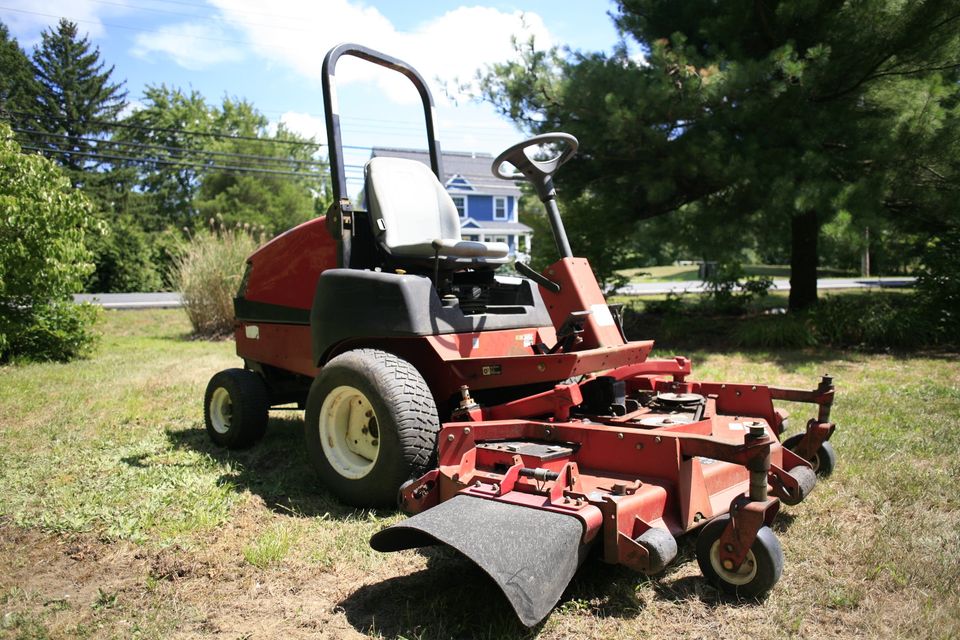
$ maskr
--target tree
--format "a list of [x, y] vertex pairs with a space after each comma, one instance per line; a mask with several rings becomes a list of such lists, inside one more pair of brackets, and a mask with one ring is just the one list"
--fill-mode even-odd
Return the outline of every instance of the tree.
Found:
[[320, 146], [281, 127], [272, 135], [267, 130], [268, 120], [247, 101], [225, 98], [219, 107], [210, 106], [199, 92], [185, 93], [179, 89], [162, 85], [147, 87], [143, 99], [144, 107], [129, 116], [115, 138], [120, 145], [132, 143], [140, 156], [149, 161], [136, 164], [142, 186], [153, 202], [153, 214], [144, 220], [145, 228], [160, 229], [172, 225], [191, 228], [204, 225], [209, 218], [218, 217], [225, 223], [262, 226], [269, 234], [280, 232], [315, 215], [315, 199], [324, 196], [323, 164], [312, 158]]
[[104, 68], [98, 46], [92, 49], [87, 36], [79, 38], [77, 24], [61, 18], [55, 30], [43, 30], [40, 45], [34, 49], [32, 58], [38, 91], [32, 111], [32, 123], [39, 133], [33, 137], [34, 144], [43, 148], [60, 164], [69, 169], [71, 178], [75, 185], [83, 184], [92, 174], [84, 174], [83, 169], [99, 167], [103, 162], [90, 155], [95, 148], [94, 140], [110, 130], [110, 125], [119, 115], [126, 105], [126, 93], [123, 89], [123, 82], [117, 84], [110, 80], [115, 67]]
[[[575, 198], [605, 193], [602, 209], [608, 235], [622, 234], [638, 220], [679, 210], [699, 221], [694, 231], [717, 229], [724, 235], [756, 236], [761, 243], [781, 228], [790, 236], [792, 310], [815, 302], [820, 227], [842, 208], [862, 219], [888, 215], [892, 188], [910, 172], [903, 162], [918, 147], [937, 153], [929, 143], [940, 133], [936, 114], [958, 94], [955, 71], [960, 63], [959, 12], [946, 0], [923, 2], [815, 0], [803, 3], [699, 0], [680, 4], [663, 0], [621, 0], [615, 19], [625, 41], [610, 55], [535, 51], [531, 43], [518, 61], [493, 66], [481, 80], [482, 96], [532, 132], [566, 129], [581, 138], [582, 155], [568, 165], [562, 182]], [[643, 64], [630, 57], [627, 40], [640, 45], [649, 54]]]
[[82, 280], [94, 269], [84, 242], [85, 234], [100, 231], [95, 225], [91, 204], [79, 191], [75, 190], [57, 166], [39, 155], [24, 155], [12, 139], [10, 126], [0, 121], [0, 361], [21, 358], [67, 360], [81, 353], [94, 341], [90, 328], [95, 316], [91, 307], [72, 304], [70, 294], [82, 290]]
[[0, 21], [0, 116], [14, 123], [21, 123], [26, 113], [32, 108], [36, 92], [36, 86], [30, 61], [15, 39], [11, 37], [7, 26]]

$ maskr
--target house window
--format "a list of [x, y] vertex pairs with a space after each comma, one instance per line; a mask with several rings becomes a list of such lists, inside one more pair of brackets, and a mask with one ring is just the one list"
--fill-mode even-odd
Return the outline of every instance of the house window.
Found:
[[496, 220], [508, 220], [507, 209], [507, 198], [501, 196], [499, 197], [494, 197], [494, 211], [493, 218]]
[[461, 236], [462, 240], [467, 241], [477, 241], [478, 239], [478, 235], [473, 235], [465, 234]]
[[467, 218], [467, 197], [460, 195], [451, 196], [457, 210], [461, 218]]
[[507, 236], [502, 235], [492, 236], [492, 242], [500, 242], [505, 244], [509, 241], [508, 240]]

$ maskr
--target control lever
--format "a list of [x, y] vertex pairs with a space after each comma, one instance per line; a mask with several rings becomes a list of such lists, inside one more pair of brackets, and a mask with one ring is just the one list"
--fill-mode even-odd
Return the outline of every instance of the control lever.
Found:
[[538, 272], [528, 265], [524, 263], [517, 261], [514, 266], [518, 272], [532, 280], [545, 289], [555, 294], [560, 292], [561, 288], [560, 284], [549, 279]]

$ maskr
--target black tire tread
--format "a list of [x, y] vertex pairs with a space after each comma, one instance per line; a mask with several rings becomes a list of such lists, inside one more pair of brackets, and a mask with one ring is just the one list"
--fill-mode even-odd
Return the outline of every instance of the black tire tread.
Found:
[[[315, 467], [327, 486], [341, 501], [360, 507], [395, 507], [397, 491], [404, 481], [420, 476], [436, 465], [436, 441], [440, 426], [438, 414], [433, 395], [423, 377], [413, 365], [397, 355], [376, 349], [362, 348], [345, 352], [333, 358], [324, 365], [308, 396], [305, 426], [308, 452]], [[381, 468], [380, 460], [369, 476], [354, 481], [340, 477], [326, 459], [314, 432], [323, 394], [330, 391], [324, 387], [333, 384], [332, 379], [345, 375], [360, 378], [356, 383], [372, 388], [378, 399], [368, 398], [385, 406], [395, 431], [397, 451], [393, 451], [384, 463], [391, 471]], [[379, 416], [382, 425], [387, 416]], [[381, 447], [387, 445], [383, 435]]]
[[[270, 399], [269, 389], [260, 375], [247, 369], [231, 368], [219, 372], [211, 378], [204, 396], [204, 415], [207, 431], [214, 443], [232, 449], [239, 449], [251, 446], [263, 437], [267, 429]], [[231, 397], [235, 422], [226, 434], [219, 434], [214, 430], [210, 419], [209, 404], [214, 390], [219, 387], [226, 388]]]
[[[829, 441], [825, 441], [817, 451], [820, 460], [820, 464], [816, 471], [816, 475], [823, 477], [829, 477], [833, 472], [836, 465], [836, 452], [832, 445]], [[782, 442], [782, 446], [793, 451], [803, 437], [804, 433], [798, 433], [789, 437]]]
[[408, 456], [414, 475], [421, 475], [434, 465], [436, 458], [436, 436], [439, 431], [439, 421], [433, 396], [422, 375], [407, 361], [393, 354], [375, 349], [356, 349], [345, 353], [330, 361], [328, 366], [340, 358], [355, 357], [360, 359], [360, 364], [376, 377], [383, 369], [389, 372], [388, 392], [382, 397], [386, 403], [395, 408], [400, 418], [397, 422], [397, 429], [401, 447]]

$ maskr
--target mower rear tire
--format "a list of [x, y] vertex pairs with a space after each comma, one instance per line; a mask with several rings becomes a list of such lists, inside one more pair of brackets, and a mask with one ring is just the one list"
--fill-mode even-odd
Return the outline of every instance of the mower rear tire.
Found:
[[696, 545], [696, 556], [703, 575], [713, 584], [726, 593], [747, 597], [760, 597], [767, 593], [779, 580], [783, 571], [784, 558], [781, 546], [773, 531], [767, 526], [761, 527], [742, 565], [736, 571], [727, 570], [721, 565], [719, 557], [719, 540], [730, 519], [730, 515], [722, 515], [712, 520], [701, 530]]
[[[832, 474], [836, 465], [836, 453], [829, 441], [825, 441], [818, 449], [812, 458], [808, 460], [817, 476], [826, 477]], [[783, 441], [782, 445], [793, 452], [805, 434], [800, 433], [792, 436]]]
[[409, 479], [418, 477], [435, 465], [437, 436], [440, 425], [435, 401], [423, 377], [410, 363], [395, 355], [375, 349], [355, 349], [329, 360], [312, 384], [307, 399], [305, 415], [305, 438], [310, 459], [324, 485], [343, 502], [358, 507], [395, 507], [399, 488]]
[[221, 371], [214, 375], [209, 382], [205, 393], [204, 404], [204, 416], [207, 433], [215, 444], [231, 449], [238, 449], [251, 446], [263, 437], [267, 427], [270, 403], [268, 386], [260, 375], [250, 370], [234, 368]]

